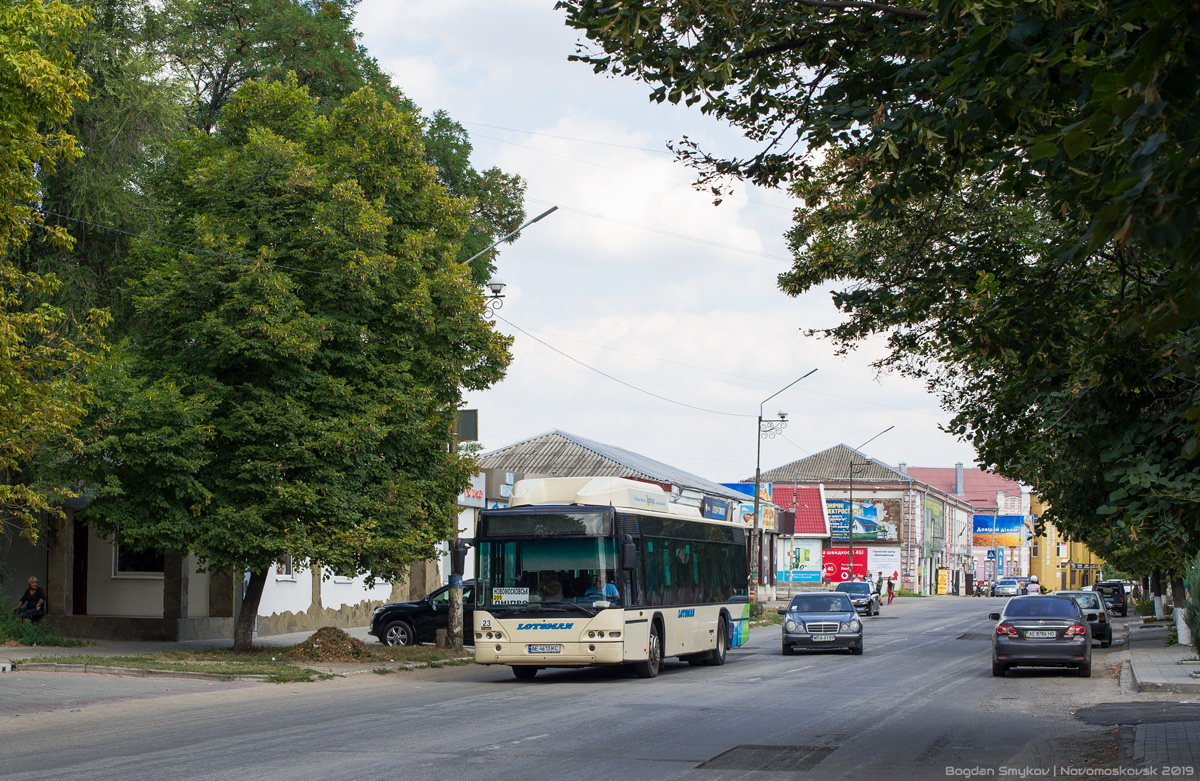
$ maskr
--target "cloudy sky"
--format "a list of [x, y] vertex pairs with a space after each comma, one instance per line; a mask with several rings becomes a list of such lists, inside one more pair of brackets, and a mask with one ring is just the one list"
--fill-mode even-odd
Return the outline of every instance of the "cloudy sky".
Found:
[[784, 238], [794, 204], [783, 193], [743, 187], [719, 206], [690, 186], [694, 174], [666, 152], [665, 142], [687, 136], [724, 155], [749, 149], [737, 134], [693, 109], [651, 104], [644, 84], [596, 76], [587, 66], [566, 61], [578, 41], [550, 0], [362, 0], [356, 21], [363, 43], [402, 89], [427, 112], [441, 108], [469, 130], [477, 169], [495, 166], [525, 178], [530, 217], [556, 204], [558, 211], [525, 231], [518, 242], [501, 248], [497, 273], [508, 285], [497, 327], [515, 337], [513, 364], [504, 382], [467, 398], [467, 406], [479, 409], [481, 441], [490, 450], [555, 429], [620, 446], [715, 480], [732, 481], [753, 475], [759, 403], [814, 368], [819, 371], [765, 404], [764, 413], [788, 412], [785, 436], [762, 442], [763, 470], [841, 443], [854, 447], [890, 426], [896, 427], [866, 447], [865, 452], [892, 465], [950, 466], [974, 461], [974, 450], [938, 429], [948, 418], [920, 383], [891, 375], [878, 377], [869, 365], [881, 346], [868, 344], [847, 358], [834, 357], [830, 344], [805, 336], [805, 330], [838, 322], [826, 290], [791, 299], [777, 290], [776, 277], [789, 263]]

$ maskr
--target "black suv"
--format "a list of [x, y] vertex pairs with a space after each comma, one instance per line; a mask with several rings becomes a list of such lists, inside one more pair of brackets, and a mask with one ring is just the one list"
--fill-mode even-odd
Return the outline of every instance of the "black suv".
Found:
[[[435, 642], [437, 630], [448, 628], [449, 585], [433, 592], [419, 601], [387, 603], [376, 608], [373, 614], [369, 633], [387, 646], [407, 646], [422, 642]], [[463, 644], [473, 645], [474, 580], [468, 580], [463, 582]]]
[[1127, 615], [1128, 610], [1127, 597], [1125, 593], [1124, 584], [1118, 581], [1103, 581], [1096, 584], [1093, 588], [1101, 597], [1111, 611], [1123, 617]]

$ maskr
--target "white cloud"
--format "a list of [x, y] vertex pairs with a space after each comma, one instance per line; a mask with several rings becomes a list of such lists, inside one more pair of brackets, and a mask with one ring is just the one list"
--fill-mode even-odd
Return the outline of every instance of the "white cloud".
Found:
[[787, 251], [784, 239], [794, 205], [785, 194], [741, 186], [719, 207], [690, 187], [694, 173], [655, 150], [686, 135], [725, 152], [750, 148], [735, 132], [690, 109], [649, 104], [645, 85], [595, 76], [588, 67], [567, 61], [577, 36], [543, 0], [501, 3], [442, 0], [363, 0], [357, 19], [369, 51], [423, 110], [445, 109], [471, 132], [476, 167], [498, 166], [527, 179], [530, 216], [555, 203], [562, 208], [501, 250], [497, 271], [509, 285], [500, 315], [561, 351], [624, 382], [684, 404], [733, 415], [702, 412], [648, 396], [584, 367], [501, 322], [501, 330], [517, 335], [509, 377], [487, 392], [469, 394], [468, 405], [479, 409], [482, 441], [489, 449], [557, 428], [633, 450], [714, 479], [731, 480], [753, 474], [759, 402], [814, 367], [820, 371], [765, 405], [768, 416], [783, 408], [790, 413], [785, 437], [761, 442], [764, 470], [842, 442], [855, 446], [892, 424], [897, 428], [868, 445], [867, 452], [893, 464], [949, 465], [974, 458], [971, 449], [937, 430], [946, 417], [919, 382], [891, 375], [878, 380], [868, 363], [883, 353], [883, 340], [874, 340], [845, 358], [834, 357], [831, 345], [805, 336], [802, 329], [830, 325], [840, 318], [823, 290], [792, 299], [778, 291], [776, 277], [786, 266]]

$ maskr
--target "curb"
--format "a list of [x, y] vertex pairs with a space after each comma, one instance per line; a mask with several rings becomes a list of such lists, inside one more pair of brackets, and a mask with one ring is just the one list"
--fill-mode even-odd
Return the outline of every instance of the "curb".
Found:
[[270, 682], [270, 675], [240, 675], [118, 667], [98, 665], [47, 663], [22, 663], [13, 664], [13, 670], [40, 672], [76, 672], [131, 677], [170, 678], [208, 680], [227, 682], [233, 681]]
[[[271, 682], [271, 676], [255, 674], [242, 675], [120, 667], [97, 665], [32, 662], [15, 662], [11, 664], [11, 671], [43, 672], [72, 672], [131, 677], [192, 679], [228, 682], [236, 681], [253, 682]], [[332, 673], [336, 678], [373, 672], [382, 669], [393, 671], [436, 668], [448, 663], [474, 662], [473, 655], [432, 662], [387, 663], [359, 670], [333, 671], [322, 671], [315, 667], [310, 668], [319, 673], [326, 674]]]
[[1132, 660], [1129, 665], [1134, 688], [1138, 692], [1160, 692], [1187, 693], [1191, 694], [1200, 693], [1200, 681], [1192, 682], [1164, 683], [1143, 680], [1139, 678]]

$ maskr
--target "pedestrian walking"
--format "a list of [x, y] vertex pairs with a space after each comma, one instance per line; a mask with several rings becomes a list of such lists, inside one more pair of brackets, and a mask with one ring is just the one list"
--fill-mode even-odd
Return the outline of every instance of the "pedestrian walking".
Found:
[[889, 577], [886, 582], [887, 600], [887, 604], [890, 605], [892, 604], [895, 594], [895, 589], [894, 584], [891, 578]]

